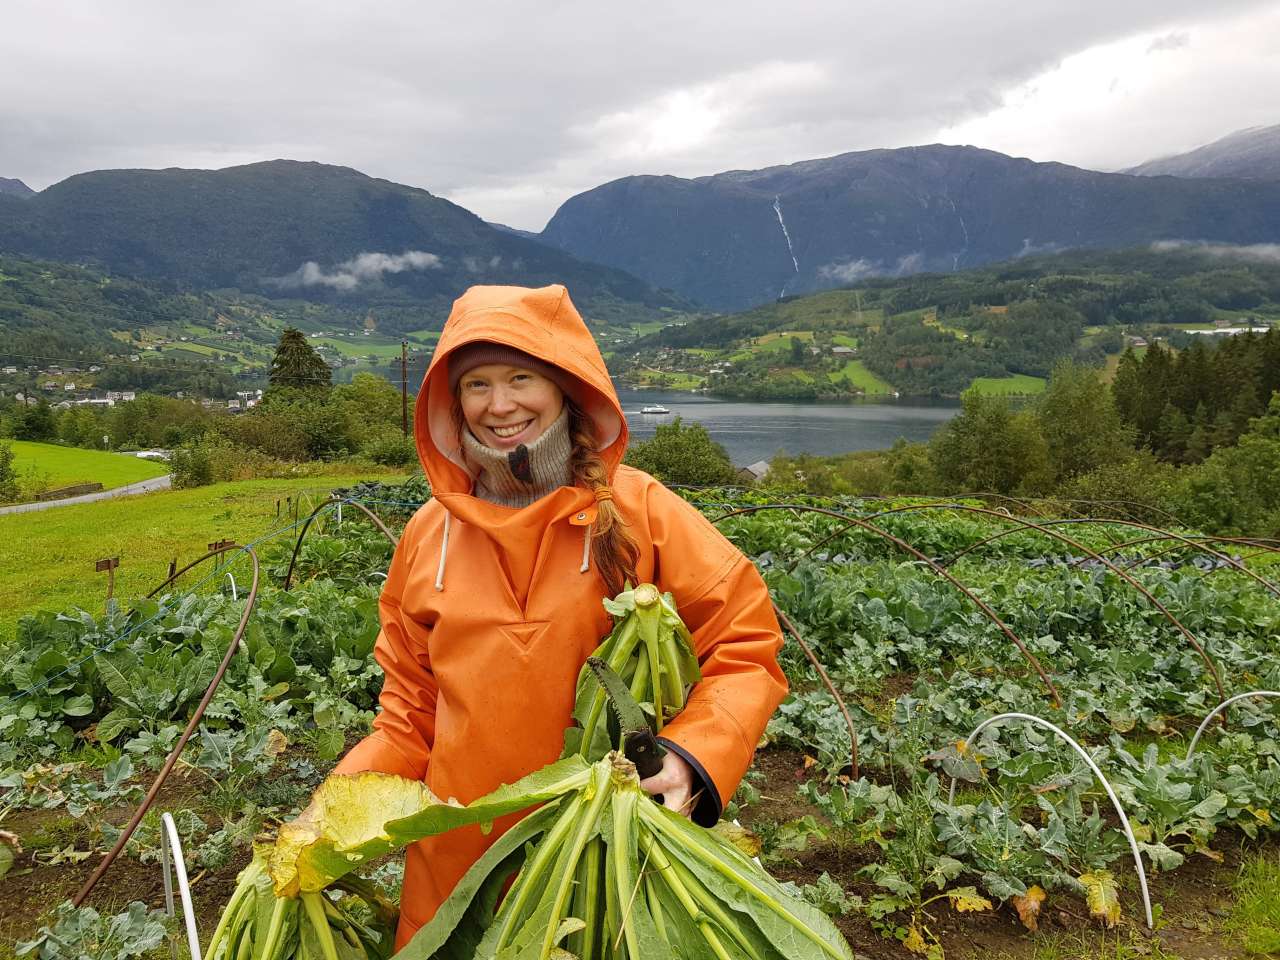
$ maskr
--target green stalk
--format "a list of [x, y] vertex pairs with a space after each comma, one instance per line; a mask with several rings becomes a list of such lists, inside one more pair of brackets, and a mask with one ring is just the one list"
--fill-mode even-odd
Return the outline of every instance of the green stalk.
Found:
[[669, 942], [665, 922], [665, 917], [659, 898], [655, 880], [651, 880], [646, 876], [643, 881], [648, 905], [650, 913], [654, 920], [655, 928], [663, 941]]
[[236, 960], [251, 960], [253, 949], [253, 937], [247, 932], [243, 932], [238, 943], [236, 953]]
[[546, 957], [554, 944], [555, 937], [575, 875], [575, 867], [592, 832], [598, 828], [601, 812], [605, 803], [613, 793], [611, 777], [607, 773], [601, 777], [594, 778], [595, 796], [591, 798], [585, 812], [578, 820], [578, 826], [571, 844], [568, 848], [544, 938], [540, 956]]
[[576, 955], [584, 960], [591, 960], [598, 945], [600, 920], [599, 903], [603, 845], [602, 837], [593, 837], [588, 843], [578, 863], [574, 913], [585, 922], [584, 930], [574, 935], [574, 942], [577, 947]]
[[733, 960], [712, 927], [708, 918], [685, 887], [680, 878], [672, 868], [672, 864], [656, 839], [642, 830], [640, 840], [647, 856], [654, 862], [657, 868], [657, 875], [667, 886], [685, 909], [702, 934], [708, 945], [719, 960]]
[[[637, 619], [631, 616], [624, 623], [618, 635], [618, 641], [606, 656], [606, 663], [616, 672], [621, 671], [634, 650], [639, 638]], [[579, 752], [584, 757], [588, 755], [594, 732], [606, 705], [606, 697], [603, 690], [598, 684], [584, 726]]]
[[667, 687], [665, 693], [666, 702], [677, 710], [681, 709], [684, 704], [684, 686], [680, 671], [680, 665], [681, 659], [678, 655], [676, 647], [678, 641], [674, 630], [669, 630], [661, 645], [661, 650], [664, 672], [663, 680]]
[[670, 861], [672, 867], [701, 909], [713, 919], [738, 945], [752, 960], [763, 960], [747, 938], [741, 935], [740, 926], [725, 911], [721, 904], [684, 865], [677, 861]]
[[280, 942], [285, 919], [285, 915], [292, 902], [285, 898], [276, 898], [268, 927], [266, 938], [253, 953], [253, 960], [275, 960], [275, 954]]
[[620, 922], [622, 929], [620, 936], [625, 936], [628, 954], [631, 958], [640, 958], [640, 953], [633, 924], [630, 919], [631, 909], [641, 880], [637, 874], [633, 881], [629, 867], [633, 843], [634, 809], [637, 795], [634, 789], [616, 792], [613, 803], [613, 835], [611, 839], [613, 882], [618, 892], [621, 910]]
[[802, 920], [796, 916], [757, 882], [750, 873], [737, 871], [723, 856], [730, 851], [712, 851], [707, 848], [702, 837], [694, 832], [698, 829], [690, 824], [688, 833], [676, 826], [673, 819], [659, 815], [657, 805], [641, 805], [638, 810], [656, 834], [662, 836], [752, 895], [830, 956], [843, 960], [839, 954]]
[[576, 794], [537, 847], [534, 858], [520, 871], [499, 912], [500, 926], [494, 949], [495, 954], [501, 950], [518, 927], [518, 923], [530, 897], [541, 884], [543, 877], [554, 858], [558, 854], [566, 836], [576, 824], [584, 804], [580, 794]]
[[318, 892], [300, 893], [300, 899], [304, 909], [320, 943], [325, 960], [338, 960], [337, 952], [324, 907], [321, 901], [323, 894]]
[[255, 859], [241, 875], [240, 880], [230, 899], [225, 907], [208, 945], [206, 956], [214, 960], [218, 947], [222, 945], [222, 941], [234, 917], [247, 896], [253, 891], [255, 879], [263, 872], [263, 862]]

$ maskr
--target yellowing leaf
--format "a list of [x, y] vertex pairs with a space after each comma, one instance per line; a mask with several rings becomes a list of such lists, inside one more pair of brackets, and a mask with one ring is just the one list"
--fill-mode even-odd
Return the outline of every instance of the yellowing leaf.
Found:
[[977, 893], [976, 889], [971, 886], [965, 886], [946, 892], [953, 907], [957, 912], [979, 912], [992, 909], [991, 901]]
[[1266, 809], [1261, 809], [1249, 808], [1249, 812], [1258, 820], [1264, 824], [1271, 825], [1273, 821], [1270, 811]]
[[806, 754], [803, 759], [803, 768], [807, 770], [813, 767], [817, 762], [815, 758]]
[[729, 821], [720, 821], [711, 829], [716, 833], [731, 843], [749, 857], [757, 857], [762, 850], [762, 841], [758, 836], [741, 826]]
[[903, 941], [903, 946], [912, 953], [923, 955], [928, 952], [928, 947], [919, 928], [913, 925], [908, 932], [907, 936]]
[[1030, 931], [1035, 932], [1038, 928], [1038, 918], [1042, 904], [1046, 896], [1045, 891], [1037, 885], [1029, 887], [1026, 894], [1013, 896], [1010, 901], [1024, 926]]
[[265, 746], [263, 751], [266, 756], [271, 757], [275, 757], [281, 754], [287, 749], [288, 741], [284, 733], [277, 729], [272, 729], [268, 734]]
[[1101, 919], [1108, 928], [1118, 925], [1121, 915], [1117, 884], [1113, 874], [1105, 869], [1082, 874], [1078, 879], [1085, 887], [1086, 899], [1091, 915]]
[[964, 756], [968, 748], [968, 744], [963, 740], [959, 740], [955, 741], [955, 750], [959, 755]]

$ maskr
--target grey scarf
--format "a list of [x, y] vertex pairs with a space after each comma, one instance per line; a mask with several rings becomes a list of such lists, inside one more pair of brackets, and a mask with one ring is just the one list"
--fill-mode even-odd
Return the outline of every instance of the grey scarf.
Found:
[[473, 494], [482, 499], [508, 507], [528, 506], [559, 487], [573, 485], [570, 460], [572, 448], [566, 407], [552, 424], [529, 445], [521, 445], [511, 452], [501, 451], [482, 444], [464, 425], [461, 438], [468, 463], [472, 465], [476, 472]]

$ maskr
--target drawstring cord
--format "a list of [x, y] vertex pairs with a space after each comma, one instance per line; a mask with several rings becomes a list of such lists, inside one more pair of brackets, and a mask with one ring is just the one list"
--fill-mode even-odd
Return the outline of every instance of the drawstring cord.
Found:
[[445, 513], [444, 526], [437, 575], [434, 586], [437, 591], [443, 591], [444, 587], [443, 583], [451, 522], [451, 515], [446, 509]]
[[580, 569], [580, 573], [584, 573], [588, 572], [590, 564], [590, 545], [592, 525], [588, 523], [584, 528], [584, 537], [582, 561]]

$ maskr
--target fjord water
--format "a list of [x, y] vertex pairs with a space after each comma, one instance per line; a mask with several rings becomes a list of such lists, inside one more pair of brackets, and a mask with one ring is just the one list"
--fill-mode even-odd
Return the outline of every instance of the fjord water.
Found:
[[[767, 459], [780, 452], [825, 455], [889, 447], [899, 436], [911, 441], [923, 441], [959, 411], [956, 405], [923, 405], [919, 403], [879, 402], [823, 403], [805, 402], [763, 402], [724, 400], [694, 393], [627, 389], [617, 389], [633, 440], [652, 438], [657, 426], [680, 416], [687, 422], [700, 422], [717, 442], [725, 447], [734, 463], [740, 466]], [[640, 409], [647, 404], [659, 404], [670, 410], [670, 415], [641, 414]]]

